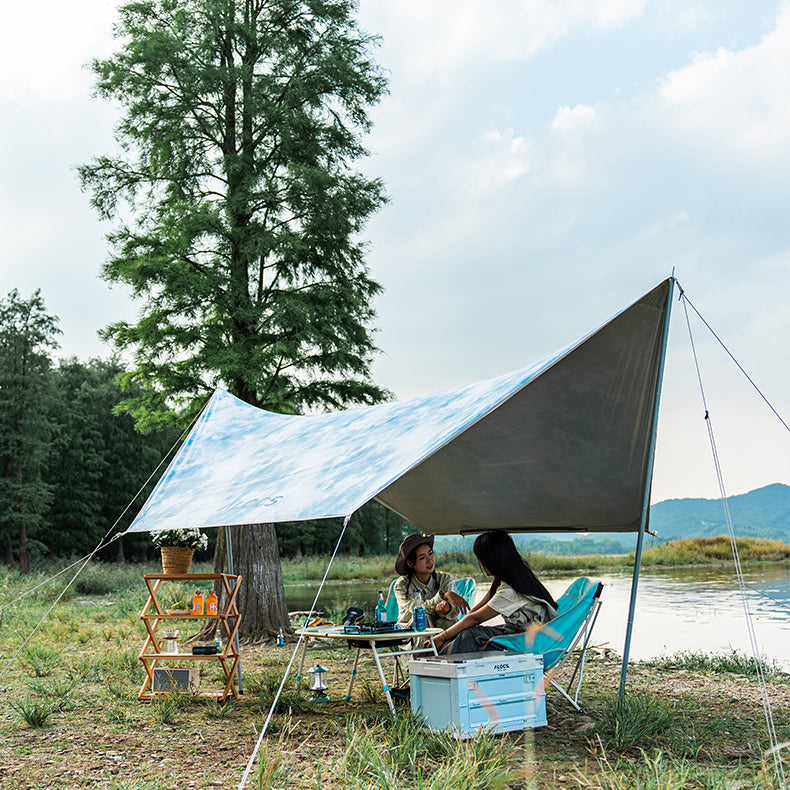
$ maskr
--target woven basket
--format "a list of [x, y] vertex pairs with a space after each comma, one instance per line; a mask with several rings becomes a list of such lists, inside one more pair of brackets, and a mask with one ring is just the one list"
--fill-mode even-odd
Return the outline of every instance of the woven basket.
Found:
[[194, 551], [194, 549], [182, 547], [164, 546], [161, 549], [163, 572], [166, 574], [185, 574], [189, 572]]

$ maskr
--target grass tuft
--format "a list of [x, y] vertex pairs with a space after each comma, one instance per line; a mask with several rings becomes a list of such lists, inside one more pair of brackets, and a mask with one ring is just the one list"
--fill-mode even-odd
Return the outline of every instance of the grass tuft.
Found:
[[187, 694], [165, 694], [154, 697], [151, 701], [149, 710], [152, 717], [157, 723], [170, 725], [174, 723], [180, 713], [191, 704], [191, 699]]
[[10, 701], [11, 708], [30, 726], [36, 728], [43, 728], [53, 712], [53, 707], [49, 702], [34, 698], [28, 697], [21, 701]]
[[35, 677], [47, 677], [51, 675], [60, 661], [61, 649], [51, 647], [44, 645], [31, 645], [24, 649], [24, 659], [23, 663], [32, 671]]
[[680, 724], [681, 716], [673, 702], [644, 693], [626, 695], [621, 698], [615, 694], [607, 695], [604, 699], [603, 711], [597, 727], [597, 732], [604, 748], [623, 752], [636, 747], [643, 747], [655, 741], [657, 737], [671, 731]]

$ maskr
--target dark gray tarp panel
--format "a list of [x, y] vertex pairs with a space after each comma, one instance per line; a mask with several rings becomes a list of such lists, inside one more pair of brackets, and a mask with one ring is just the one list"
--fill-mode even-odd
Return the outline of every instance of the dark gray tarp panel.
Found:
[[376, 498], [426, 532], [441, 534], [496, 528], [533, 531], [580, 530], [613, 532], [638, 530], [648, 477], [649, 451], [669, 290], [667, 280], [605, 325], [496, 408], [384, 489]]
[[218, 388], [129, 529], [135, 531], [305, 520], [349, 515], [374, 496], [423, 530], [442, 534], [493, 527], [545, 531], [554, 529], [616, 531], [637, 530], [645, 492], [669, 288], [668, 280], [585, 338], [535, 364], [497, 378], [407, 400], [325, 414], [279, 415], [256, 409]]

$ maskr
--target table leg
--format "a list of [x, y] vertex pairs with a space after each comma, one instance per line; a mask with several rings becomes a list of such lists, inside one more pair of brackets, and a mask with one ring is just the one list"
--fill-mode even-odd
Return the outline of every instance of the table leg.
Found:
[[397, 715], [389, 687], [386, 680], [376, 647], [375, 642], [371, 642], [371, 649], [383, 686], [388, 704], [394, 718], [397, 718]]
[[299, 689], [301, 682], [306, 653], [308, 639], [307, 635], [302, 637], [303, 640], [299, 668], [296, 679], [296, 686], [297, 690]]
[[351, 693], [355, 679], [359, 660], [362, 647], [361, 649], [358, 646], [353, 667], [351, 673], [351, 675], [347, 693], [345, 699], [346, 702], [350, 701], [351, 697]]

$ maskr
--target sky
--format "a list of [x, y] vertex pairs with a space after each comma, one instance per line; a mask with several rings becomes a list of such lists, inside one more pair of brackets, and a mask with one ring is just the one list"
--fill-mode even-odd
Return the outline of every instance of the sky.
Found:
[[[586, 334], [672, 274], [721, 343], [696, 319], [688, 330], [683, 303], [674, 302], [657, 440], [652, 499], [719, 496], [739, 494], [772, 483], [790, 483], [790, 314], [785, 305], [790, 285], [790, 3], [724, 0], [361, 0], [359, 16], [363, 29], [381, 37], [376, 57], [390, 78], [390, 93], [371, 113], [374, 125], [363, 170], [384, 180], [390, 201], [367, 225], [368, 267], [385, 292], [375, 301], [378, 355], [373, 366], [374, 380], [402, 399], [493, 377], [524, 367]], [[5, 7], [0, 47], [0, 296], [17, 287], [24, 298], [40, 287], [48, 310], [61, 319], [60, 356], [107, 357], [111, 352], [96, 333], [112, 321], [138, 315], [129, 293], [100, 279], [110, 227], [100, 222], [78, 184], [76, 166], [113, 150], [114, 108], [92, 96], [93, 78], [86, 64], [113, 51], [114, 4], [103, 0], [44, 1]], [[715, 469], [708, 424], [722, 475]]]

